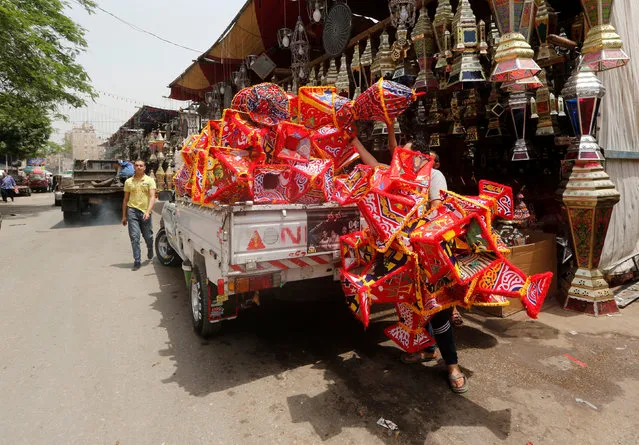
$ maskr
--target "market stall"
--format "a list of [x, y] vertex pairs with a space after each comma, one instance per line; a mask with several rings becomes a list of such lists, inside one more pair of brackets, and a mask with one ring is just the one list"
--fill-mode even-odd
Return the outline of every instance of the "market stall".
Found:
[[[232, 97], [243, 88], [268, 80], [283, 86], [297, 111], [291, 114], [301, 120], [308, 90], [301, 86], [333, 87], [337, 97], [356, 100], [382, 77], [415, 89], [419, 96], [394, 122], [401, 143], [411, 140], [424, 151], [437, 150], [450, 191], [461, 194], [476, 194], [481, 179], [508, 185], [514, 190], [515, 221], [496, 221], [495, 230], [510, 248], [526, 247], [533, 258], [557, 259], [529, 267], [532, 274], [539, 266], [556, 274], [551, 287], [566, 308], [599, 316], [619, 310], [599, 268], [602, 255], [609, 262], [631, 258], [638, 248], [628, 245], [621, 256], [602, 251], [612, 212], [621, 196], [604, 170], [605, 160], [597, 141], [599, 112], [616, 108], [622, 87], [617, 80], [614, 104], [605, 102], [606, 89], [600, 79], [633, 76], [621, 39], [611, 24], [612, 2], [593, 0], [562, 2], [548, 0], [432, 1], [395, 0], [370, 2], [344, 1], [276, 1], [248, 2], [218, 41], [171, 85], [173, 98], [198, 100], [208, 105], [208, 118], [228, 120], [226, 108], [236, 107]], [[381, 162], [391, 162], [384, 119], [355, 117], [356, 134]], [[629, 235], [613, 224], [616, 246]], [[282, 11], [277, 20], [263, 8]], [[610, 143], [619, 145], [615, 136], [607, 136]], [[620, 2], [619, 7], [629, 10], [629, 2]]]

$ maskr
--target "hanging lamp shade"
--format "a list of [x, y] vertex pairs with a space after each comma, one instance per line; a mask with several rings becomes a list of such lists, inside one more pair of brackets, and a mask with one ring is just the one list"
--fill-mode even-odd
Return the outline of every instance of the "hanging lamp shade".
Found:
[[324, 22], [327, 14], [327, 0], [306, 0], [307, 11], [310, 23], [320, 23]]
[[582, 49], [583, 58], [582, 65], [595, 72], [603, 71], [621, 67], [627, 64], [630, 59], [623, 49], [623, 41], [617, 33], [615, 29], [610, 23], [611, 14], [613, 5], [613, 0], [581, 0], [590, 29], [587, 34]]
[[500, 42], [495, 55], [495, 66], [492, 72], [490, 80], [496, 82], [514, 81], [535, 76], [541, 69], [533, 59], [534, 52], [528, 42], [533, 26], [533, 22], [536, 15], [536, 4], [534, 0], [490, 0], [490, 5], [497, 22], [501, 35]]

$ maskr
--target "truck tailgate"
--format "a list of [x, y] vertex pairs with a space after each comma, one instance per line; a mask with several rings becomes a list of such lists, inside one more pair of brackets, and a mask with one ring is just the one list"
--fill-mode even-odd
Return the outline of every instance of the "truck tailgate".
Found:
[[331, 206], [315, 208], [270, 209], [233, 212], [231, 218], [231, 265], [242, 265], [252, 262], [259, 262], [298, 258], [313, 255], [335, 254], [339, 252], [339, 236], [359, 229], [359, 213], [356, 208], [343, 208]]

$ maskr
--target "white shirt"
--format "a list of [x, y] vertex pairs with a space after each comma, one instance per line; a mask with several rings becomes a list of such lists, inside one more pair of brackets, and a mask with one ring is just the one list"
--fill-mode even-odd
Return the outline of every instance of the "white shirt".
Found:
[[431, 180], [429, 190], [429, 200], [430, 202], [441, 199], [441, 190], [447, 190], [447, 183], [445, 178], [443, 174], [437, 169], [433, 169], [431, 173]]

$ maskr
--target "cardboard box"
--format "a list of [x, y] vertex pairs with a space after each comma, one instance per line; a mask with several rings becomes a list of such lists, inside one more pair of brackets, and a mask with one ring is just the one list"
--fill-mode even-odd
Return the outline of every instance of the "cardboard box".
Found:
[[[507, 256], [511, 262], [529, 276], [549, 271], [554, 274], [552, 282], [546, 300], [556, 295], [558, 289], [557, 270], [556, 235], [542, 232], [530, 232], [529, 244], [524, 245], [511, 248], [511, 254]], [[495, 316], [506, 317], [525, 309], [519, 299], [510, 299], [511, 305], [503, 307], [482, 307], [481, 310]]]

